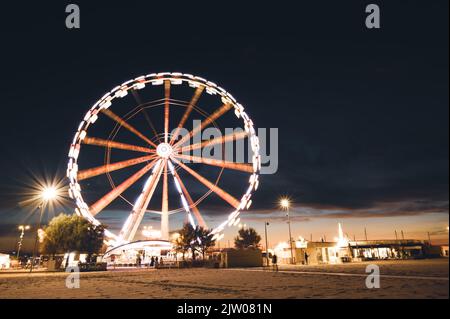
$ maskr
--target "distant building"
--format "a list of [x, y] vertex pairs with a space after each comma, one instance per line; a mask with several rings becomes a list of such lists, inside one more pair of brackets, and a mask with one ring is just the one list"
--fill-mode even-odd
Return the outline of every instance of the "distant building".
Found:
[[[444, 256], [448, 256], [448, 246], [431, 246], [428, 241], [414, 240], [376, 240], [368, 241], [328, 242], [310, 242], [302, 240], [300, 245], [298, 240], [293, 250], [294, 260], [296, 264], [308, 264], [312, 265], [321, 264], [338, 264], [348, 262], [389, 259], [401, 259], [430, 258]], [[277, 246], [275, 252], [279, 257], [280, 263], [289, 263], [291, 258], [290, 246], [286, 243], [282, 243]]]
[[348, 243], [351, 248], [353, 258], [359, 260], [388, 259], [406, 259], [430, 257], [432, 254], [431, 247], [427, 241], [415, 240], [374, 240], [370, 241], [353, 241]]
[[3, 269], [9, 269], [10, 267], [10, 255], [6, 254], [1, 254], [0, 252], [0, 270]]
[[220, 257], [218, 257], [219, 263], [219, 267], [223, 268], [242, 267], [261, 267], [263, 264], [263, 258], [262, 253], [260, 249], [250, 249], [252, 248], [244, 249], [240, 249], [229, 248], [223, 249], [220, 253]]
[[338, 223], [338, 235], [333, 242], [328, 242], [323, 240], [319, 242], [307, 241], [301, 237], [297, 240], [292, 242], [292, 246], [287, 242], [281, 242], [275, 247], [274, 252], [278, 257], [280, 263], [289, 264], [293, 258], [295, 264], [336, 264], [348, 262], [371, 260], [392, 259], [433, 258], [444, 256], [448, 256], [448, 246], [434, 246], [428, 241], [404, 239], [398, 240], [374, 240], [350, 241], [344, 234], [341, 223]]
[[307, 242], [305, 247], [295, 249], [295, 264], [337, 264], [345, 262], [351, 261], [351, 251], [348, 246], [341, 247], [335, 242]]

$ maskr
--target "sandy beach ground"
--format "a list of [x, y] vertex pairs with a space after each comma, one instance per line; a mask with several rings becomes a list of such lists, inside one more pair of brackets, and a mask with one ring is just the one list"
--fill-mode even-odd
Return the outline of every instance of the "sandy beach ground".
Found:
[[172, 298], [241, 298], [245, 299], [260, 298], [443, 298], [449, 298], [449, 268], [448, 259], [435, 259], [433, 260], [386, 261], [372, 262], [380, 267], [380, 289], [370, 289], [366, 288], [366, 266], [370, 263], [356, 263], [340, 265], [300, 266], [280, 266], [280, 272], [274, 272], [258, 268], [234, 269], [161, 269], [119, 270], [104, 272], [82, 273], [80, 277], [80, 288], [68, 289], [66, 285], [67, 273], [12, 273], [0, 272], [0, 298]]

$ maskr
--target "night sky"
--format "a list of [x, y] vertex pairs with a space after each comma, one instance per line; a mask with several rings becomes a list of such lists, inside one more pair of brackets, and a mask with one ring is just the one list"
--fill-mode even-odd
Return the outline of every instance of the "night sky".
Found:
[[[65, 1], [53, 4], [32, 1], [28, 4], [2, 4], [0, 11], [1, 150], [0, 163], [0, 250], [13, 250], [18, 236], [17, 225], [24, 222], [35, 223], [28, 208], [19, 206], [31, 175], [64, 176], [69, 146], [78, 124], [90, 106], [107, 91], [128, 79], [155, 72], [172, 71], [195, 74], [217, 83], [233, 94], [247, 109], [257, 127], [279, 129], [279, 168], [277, 174], [261, 176], [261, 188], [255, 193], [253, 210], [242, 214], [242, 222], [262, 232], [265, 219], [270, 222], [270, 243], [288, 239], [285, 215], [277, 209], [277, 199], [284, 194], [290, 196], [295, 204], [292, 210], [293, 235], [318, 239], [324, 235], [330, 238], [336, 235], [338, 222], [342, 222], [349, 236], [362, 238], [365, 226], [371, 238], [392, 238], [395, 230], [402, 230], [411, 238], [425, 239], [429, 230], [435, 241], [448, 242], [449, 196], [448, 181], [449, 175], [448, 1], [317, 1], [293, 5], [294, 1], [260, 2], [245, 5], [240, 2], [181, 2], [132, 1], [120, 2], [104, 1], [76, 2], [81, 8], [81, 30], [65, 29]], [[381, 30], [365, 28], [365, 6], [372, 2], [381, 5]], [[224, 211], [214, 206], [205, 212], [209, 220], [219, 222], [227, 217]], [[232, 240], [236, 228], [228, 231], [225, 241]], [[230, 189], [234, 186], [229, 182], [220, 186]], [[71, 212], [70, 205], [60, 211]]]

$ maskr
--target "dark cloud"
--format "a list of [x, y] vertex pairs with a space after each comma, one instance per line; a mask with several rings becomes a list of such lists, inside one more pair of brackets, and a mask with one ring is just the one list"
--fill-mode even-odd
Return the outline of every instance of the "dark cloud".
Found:
[[[443, 214], [444, 216], [449, 214], [449, 201], [439, 202], [414, 201], [412, 202], [390, 202], [378, 203], [370, 208], [360, 209], [340, 208], [320, 205], [312, 206], [307, 205], [303, 206], [293, 206], [290, 211], [291, 219], [301, 221], [308, 221], [320, 219], [335, 219], [358, 218], [380, 218], [403, 217], [410, 217], [431, 214]], [[252, 210], [248, 212], [243, 212], [242, 215], [246, 220], [263, 220], [274, 221], [287, 220], [286, 212], [278, 210], [262, 209], [260, 210]]]

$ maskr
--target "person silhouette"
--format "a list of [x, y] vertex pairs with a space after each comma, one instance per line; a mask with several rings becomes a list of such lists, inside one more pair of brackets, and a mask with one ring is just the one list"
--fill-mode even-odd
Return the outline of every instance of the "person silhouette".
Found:
[[274, 271], [278, 271], [277, 256], [274, 254], [272, 257], [272, 266]]

